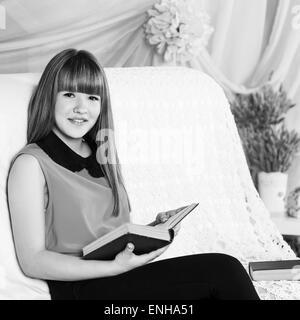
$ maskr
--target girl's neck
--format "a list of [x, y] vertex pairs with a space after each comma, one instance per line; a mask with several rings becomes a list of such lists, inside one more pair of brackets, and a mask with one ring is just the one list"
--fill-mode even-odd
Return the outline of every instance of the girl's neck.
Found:
[[78, 138], [69, 138], [64, 135], [55, 128], [53, 128], [52, 131], [69, 147], [75, 152], [83, 157], [86, 157], [90, 155], [91, 151], [88, 145], [84, 140], [82, 137]]

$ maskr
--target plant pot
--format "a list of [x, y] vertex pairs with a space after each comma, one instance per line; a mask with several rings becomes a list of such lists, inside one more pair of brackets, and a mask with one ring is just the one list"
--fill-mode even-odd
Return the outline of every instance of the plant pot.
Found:
[[282, 217], [286, 216], [285, 210], [285, 206], [287, 187], [288, 176], [286, 173], [278, 172], [273, 172], [269, 173], [263, 172], [258, 172], [258, 188], [260, 196], [269, 212], [271, 216]]
[[286, 207], [287, 211], [287, 215], [291, 217], [300, 219], [300, 187], [298, 187], [293, 190], [287, 195]]

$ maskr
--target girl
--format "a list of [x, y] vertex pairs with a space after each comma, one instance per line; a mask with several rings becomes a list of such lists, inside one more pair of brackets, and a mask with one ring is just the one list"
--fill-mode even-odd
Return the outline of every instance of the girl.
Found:
[[[134, 244], [130, 243], [111, 261], [83, 260], [80, 256], [82, 247], [124, 223], [129, 221], [131, 208], [120, 166], [113, 135], [108, 135], [107, 141], [107, 132], [113, 132], [114, 127], [108, 86], [104, 71], [92, 54], [83, 50], [67, 49], [58, 54], [48, 63], [30, 100], [28, 111], [27, 145], [18, 152], [12, 160], [7, 181], [8, 202], [17, 257], [21, 268], [28, 277], [47, 280], [52, 299], [206, 299], [259, 299], [248, 275], [238, 260], [225, 254], [201, 254], [175, 258], [149, 263], [164, 252], [168, 247], [137, 256], [134, 252]], [[152, 226], [166, 218], [166, 214], [161, 213]]]

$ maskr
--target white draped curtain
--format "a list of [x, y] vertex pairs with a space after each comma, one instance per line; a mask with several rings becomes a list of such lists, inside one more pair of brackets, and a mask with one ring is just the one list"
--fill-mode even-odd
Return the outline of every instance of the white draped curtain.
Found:
[[[154, 66], [167, 64], [145, 40], [143, 26], [147, 18], [146, 11], [152, 7], [156, 0], [47, 0], [5, 0], [0, 2], [0, 49], [0, 73], [40, 72], [52, 56], [63, 49], [70, 47], [89, 50], [95, 54], [104, 67]], [[276, 86], [283, 83], [290, 97], [298, 106], [288, 113], [287, 121], [288, 127], [300, 130], [300, 0], [187, 0], [198, 10], [205, 9], [210, 16], [214, 32], [206, 50], [189, 62], [186, 66], [202, 70], [214, 77], [223, 87], [228, 92], [246, 93], [256, 89], [267, 81], [271, 72], [273, 72], [272, 83]], [[298, 164], [292, 170], [299, 170], [299, 186], [300, 184], [300, 159]], [[3, 9], [5, 13], [5, 25], [3, 25]], [[298, 175], [292, 174], [294, 178]]]
[[255, 90], [267, 81], [272, 71], [273, 73], [271, 83], [277, 88], [282, 82], [290, 97], [298, 104], [298, 108], [291, 110], [287, 118], [287, 123], [290, 128], [294, 128], [300, 131], [300, 0], [212, 0], [203, 0], [202, 4], [211, 16], [215, 30], [209, 49], [191, 63], [193, 67], [202, 69], [215, 77], [224, 87], [234, 92], [245, 93]]
[[42, 70], [49, 59], [61, 50], [68, 48], [86, 49], [94, 53], [105, 67], [139, 66], [152, 65], [152, 55], [151, 48], [147, 47], [144, 38], [142, 26], [145, 21], [146, 16], [145, 12], [153, 6], [154, 0], [131, 0], [127, 1], [117, 0], [48, 0], [44, 1], [34, 0], [5, 0], [0, 3], [6, 10], [6, 28], [0, 31], [0, 73], [31, 72], [37, 72]]

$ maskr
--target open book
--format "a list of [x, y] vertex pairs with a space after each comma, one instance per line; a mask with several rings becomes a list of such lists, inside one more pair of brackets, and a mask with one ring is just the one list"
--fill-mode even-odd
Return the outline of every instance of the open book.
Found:
[[169, 244], [173, 241], [174, 235], [174, 230], [175, 226], [195, 208], [200, 203], [193, 203], [193, 204], [179, 208], [178, 211], [165, 222], [154, 226], [148, 225], [141, 225], [129, 223], [124, 224], [94, 241], [83, 248], [83, 259], [100, 260], [113, 260], [116, 255], [124, 249], [129, 242], [133, 243], [135, 247], [134, 252], [136, 254], [144, 254], [160, 248]]
[[271, 261], [267, 261], [249, 262], [249, 273], [253, 281], [260, 281], [283, 280], [300, 280], [300, 259], [296, 260], [289, 260]]

